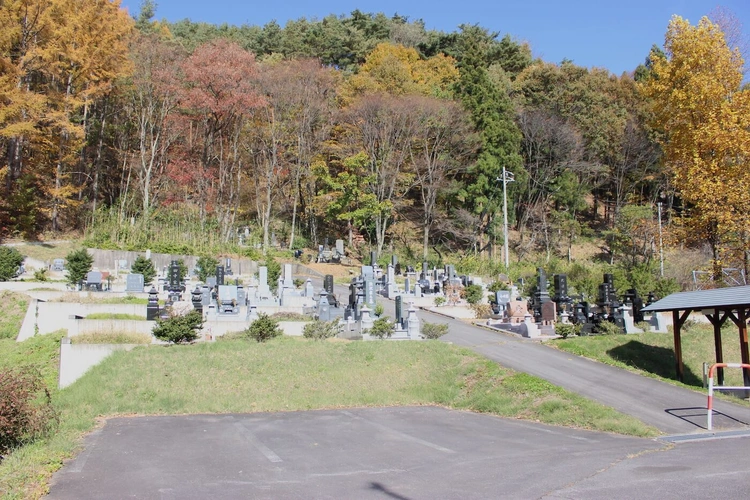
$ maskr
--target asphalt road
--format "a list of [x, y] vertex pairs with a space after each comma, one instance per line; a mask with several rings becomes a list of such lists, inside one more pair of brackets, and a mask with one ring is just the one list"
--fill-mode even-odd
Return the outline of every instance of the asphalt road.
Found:
[[[511, 333], [502, 333], [425, 311], [419, 311], [418, 315], [422, 321], [449, 324], [449, 333], [440, 339], [468, 348], [506, 367], [540, 377], [554, 384], [635, 417], [667, 434], [706, 432], [707, 409], [707, 394], [686, 389], [567, 353]], [[713, 429], [750, 429], [750, 408], [722, 401], [714, 398]], [[382, 301], [387, 314], [394, 315], [394, 304], [389, 301]], [[674, 363], [670, 357], [664, 363]]]
[[156, 499], [255, 498], [259, 499], [318, 498], [394, 499], [579, 498], [746, 498], [750, 495], [748, 437], [673, 445], [659, 441], [562, 428], [433, 407], [407, 407], [232, 415], [205, 415], [109, 419], [105, 426], [87, 438], [85, 451], [55, 474], [48, 498], [52, 499], [151, 498]]

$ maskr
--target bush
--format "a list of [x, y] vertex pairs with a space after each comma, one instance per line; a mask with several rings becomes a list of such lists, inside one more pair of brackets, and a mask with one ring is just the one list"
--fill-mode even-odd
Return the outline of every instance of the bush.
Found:
[[144, 285], [147, 286], [152, 284], [153, 280], [156, 276], [156, 271], [151, 260], [139, 255], [136, 258], [131, 267], [131, 272], [135, 274], [142, 274], [144, 279]]
[[181, 343], [189, 343], [195, 341], [198, 337], [198, 330], [202, 329], [203, 321], [202, 314], [196, 311], [191, 311], [185, 315], [178, 315], [172, 316], [166, 319], [159, 319], [152, 332], [155, 337], [161, 340], [176, 344]]
[[483, 292], [482, 287], [478, 285], [473, 284], [465, 287], [462, 294], [463, 298], [471, 305], [478, 304], [482, 300], [483, 296]]
[[75, 286], [82, 280], [86, 278], [87, 274], [91, 269], [93, 262], [93, 257], [88, 253], [86, 249], [80, 249], [69, 253], [66, 257], [66, 267], [68, 271], [68, 283]]
[[335, 337], [339, 331], [339, 320], [335, 319], [327, 322], [318, 320], [308, 323], [303, 330], [303, 337], [306, 338], [316, 340], [324, 340], [328, 338]]
[[277, 312], [271, 315], [272, 318], [278, 322], [285, 321], [311, 321], [313, 318], [310, 316], [305, 314], [294, 312], [284, 311], [286, 312]]
[[565, 339], [571, 336], [579, 335], [583, 326], [579, 324], [563, 323], [557, 323], [555, 326], [555, 333]]
[[596, 325], [595, 330], [596, 332], [603, 335], [611, 335], [620, 334], [624, 333], [622, 329], [614, 323], [609, 321], [601, 321]]
[[434, 301], [436, 307], [440, 307], [442, 305], [446, 302], [446, 298], [442, 296], [435, 296]]
[[38, 438], [48, 435], [54, 428], [58, 422], [58, 416], [51, 403], [50, 395], [43, 382], [40, 374], [29, 368], [16, 368], [0, 370], [0, 458], [10, 450]]
[[17, 272], [19, 268], [23, 263], [24, 257], [18, 250], [12, 247], [0, 246], [0, 281], [7, 281], [17, 276]]
[[383, 315], [384, 311], [384, 306], [377, 302], [373, 310], [373, 312], [374, 316], [379, 318]]
[[448, 333], [448, 329], [449, 327], [447, 323], [432, 323], [424, 322], [421, 328], [421, 332], [422, 336], [426, 339], [437, 339], [444, 335]]
[[47, 269], [45, 268], [41, 268], [34, 271], [34, 279], [35, 281], [46, 282], [48, 278], [47, 275]]
[[488, 304], [480, 304], [476, 303], [471, 305], [471, 309], [475, 312], [475, 317], [479, 319], [484, 319], [492, 317], [492, 307]]
[[248, 328], [244, 331], [243, 336], [257, 341], [258, 342], [264, 342], [283, 334], [282, 330], [279, 328], [278, 321], [264, 313], [260, 313], [257, 319], [252, 322]]
[[368, 333], [380, 339], [390, 338], [395, 330], [395, 323], [391, 323], [390, 318], [385, 317], [381, 317], [374, 321], [373, 326]]
[[205, 283], [209, 276], [214, 276], [216, 269], [219, 264], [218, 260], [212, 257], [208, 256], [202, 256], [197, 259], [196, 266], [197, 276], [201, 282]]

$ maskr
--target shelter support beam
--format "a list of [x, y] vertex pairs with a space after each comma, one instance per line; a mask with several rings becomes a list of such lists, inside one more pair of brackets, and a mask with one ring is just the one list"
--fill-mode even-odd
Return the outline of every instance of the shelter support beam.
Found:
[[674, 310], [673, 313], [674, 339], [674, 345], [675, 359], [676, 363], [675, 367], [677, 378], [680, 382], [684, 382], [684, 369], [681, 345], [681, 329], [690, 314], [691, 310], [686, 310], [681, 316], [679, 310]]

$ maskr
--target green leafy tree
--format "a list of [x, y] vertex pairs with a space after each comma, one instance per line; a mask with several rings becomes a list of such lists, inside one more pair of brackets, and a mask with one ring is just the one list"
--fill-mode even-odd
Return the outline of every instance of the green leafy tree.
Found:
[[131, 272], [138, 274], [142, 274], [144, 278], [144, 285], [150, 285], [157, 274], [155, 269], [151, 260], [139, 255], [136, 258], [131, 267]]
[[80, 249], [69, 253], [66, 257], [66, 268], [68, 272], [68, 282], [72, 285], [77, 285], [82, 280], [86, 278], [87, 274], [91, 269], [93, 264], [93, 257], [88, 253], [86, 249]]
[[494, 220], [501, 206], [501, 197], [495, 196], [497, 189], [497, 179], [501, 176], [503, 165], [508, 171], [517, 172], [522, 168], [522, 160], [519, 154], [521, 135], [514, 121], [514, 110], [509, 97], [494, 85], [488, 75], [489, 59], [487, 33], [481, 27], [464, 25], [459, 36], [462, 53], [459, 63], [459, 80], [455, 87], [455, 92], [471, 116], [473, 122], [480, 134], [481, 148], [476, 163], [471, 167], [467, 176], [465, 189], [461, 195], [462, 201], [469, 205], [480, 219], [477, 235], [481, 249], [486, 249], [494, 226]]
[[214, 275], [216, 268], [219, 264], [218, 260], [212, 257], [208, 256], [201, 256], [197, 261], [196, 265], [197, 269], [197, 275], [200, 280], [205, 283], [208, 277]]
[[274, 318], [264, 313], [260, 313], [257, 319], [254, 320], [244, 332], [242, 336], [255, 340], [260, 343], [282, 335], [283, 333], [279, 326], [278, 321]]
[[184, 315], [177, 315], [164, 319], [157, 320], [157, 324], [152, 331], [153, 335], [157, 338], [174, 344], [189, 343], [195, 341], [198, 337], [198, 331], [202, 328], [203, 322], [202, 314], [196, 311], [191, 311]]
[[18, 269], [22, 264], [24, 260], [24, 256], [16, 249], [12, 247], [0, 246], [0, 281], [7, 281], [15, 277]]
[[267, 272], [268, 284], [272, 290], [276, 290], [278, 284], [278, 280], [281, 275], [281, 264], [274, 259], [270, 257], [266, 257], [266, 260], [264, 264], [267, 268]]

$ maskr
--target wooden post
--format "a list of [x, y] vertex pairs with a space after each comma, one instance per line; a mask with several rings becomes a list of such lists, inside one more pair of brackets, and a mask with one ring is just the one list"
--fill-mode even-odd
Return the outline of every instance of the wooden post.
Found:
[[[738, 309], [738, 322], [740, 345], [741, 359], [743, 364], [750, 364], [750, 354], [748, 348], [748, 335], [747, 318], [748, 320], [747, 312], [744, 308]], [[743, 368], [743, 377], [745, 386], [750, 386], [750, 370], [746, 368]], [[747, 391], [744, 397], [748, 397]]]
[[[678, 381], [684, 382], [684, 373], [682, 356], [681, 345], [681, 338], [680, 331], [683, 322], [680, 319], [679, 311], [675, 310], [673, 313], [674, 348], [676, 364], [675, 368]], [[687, 311], [688, 315], [689, 311]]]
[[[721, 329], [728, 316], [725, 314], [721, 319], [719, 310], [715, 309], [714, 315], [705, 315], [713, 325], [715, 346], [715, 355], [716, 363], [723, 363], [723, 354], [721, 333]], [[717, 368], [718, 385], [724, 385], [724, 368]]]

